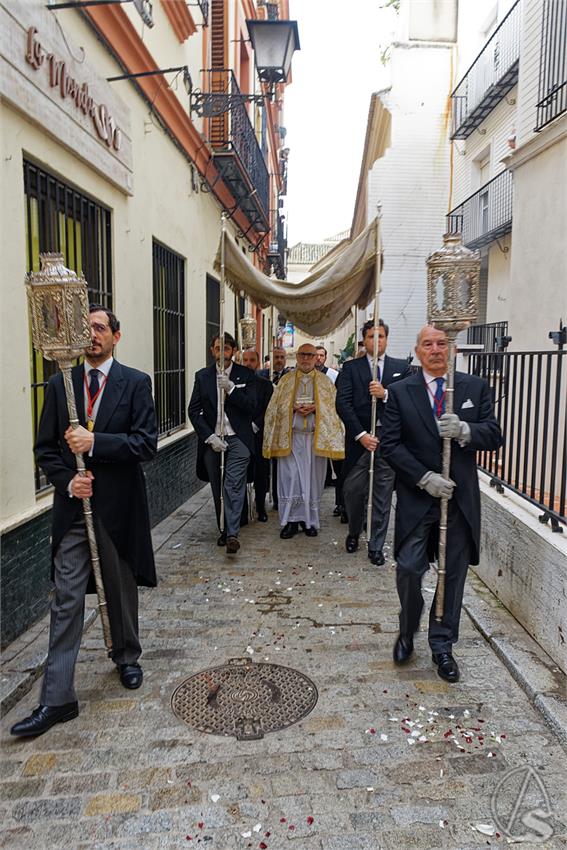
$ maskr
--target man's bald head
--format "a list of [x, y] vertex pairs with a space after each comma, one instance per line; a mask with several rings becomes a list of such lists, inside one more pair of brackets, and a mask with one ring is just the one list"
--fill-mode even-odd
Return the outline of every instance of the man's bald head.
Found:
[[316, 347], [310, 343], [304, 343], [298, 348], [296, 356], [299, 369], [306, 374], [315, 368], [316, 362]]

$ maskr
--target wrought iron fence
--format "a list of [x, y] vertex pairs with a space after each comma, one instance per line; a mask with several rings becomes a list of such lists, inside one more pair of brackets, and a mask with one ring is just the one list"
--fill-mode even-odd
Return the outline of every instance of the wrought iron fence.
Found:
[[540, 130], [557, 117], [567, 110], [567, 3], [563, 0], [544, 0], [542, 19], [539, 81], [537, 111], [536, 131]]
[[471, 354], [469, 358], [469, 372], [487, 379], [492, 391], [496, 412], [503, 434], [503, 444], [497, 452], [478, 452], [478, 467], [491, 476], [491, 483], [499, 488], [507, 487], [543, 510], [540, 522], [550, 521], [553, 529], [559, 531], [566, 522], [567, 450], [566, 419], [567, 379], [566, 364], [567, 350], [532, 352], [495, 352]]
[[477, 248], [490, 243], [511, 231], [512, 227], [512, 215], [513, 181], [512, 172], [507, 170], [502, 172], [479, 189], [451, 211], [447, 217], [447, 231], [452, 233], [461, 232], [463, 244], [470, 248]]
[[521, 3], [517, 0], [481, 51], [451, 95], [453, 115], [452, 128], [452, 138], [467, 138], [484, 119], [517, 81], [518, 73], [520, 45]]
[[495, 352], [503, 348], [502, 340], [508, 339], [508, 321], [496, 322], [472, 325], [467, 330], [467, 344], [472, 344], [483, 345], [485, 352]]

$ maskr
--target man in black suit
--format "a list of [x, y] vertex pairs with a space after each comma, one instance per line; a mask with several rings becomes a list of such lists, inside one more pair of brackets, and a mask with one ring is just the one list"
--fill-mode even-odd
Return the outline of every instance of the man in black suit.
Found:
[[[287, 354], [285, 348], [279, 348], [274, 348], [272, 352], [273, 367], [272, 380], [273, 386], [277, 386], [281, 377], [291, 370], [286, 366]], [[277, 470], [277, 458], [271, 459], [271, 488], [272, 502], [274, 510], [278, 510]], [[265, 368], [258, 371], [258, 376], [265, 379], [270, 379], [270, 368]]]
[[[220, 453], [225, 452], [224, 503], [224, 528], [217, 541], [218, 546], [226, 546], [227, 554], [235, 554], [240, 549], [239, 536], [242, 511], [246, 495], [247, 470], [249, 461], [254, 452], [254, 433], [252, 427], [252, 420], [256, 407], [255, 377], [252, 371], [232, 361], [238, 346], [233, 337], [225, 333], [224, 350], [221, 356], [220, 338], [216, 335], [211, 342], [211, 351], [216, 362], [196, 373], [193, 391], [188, 410], [188, 414], [199, 439], [197, 455], [197, 474], [200, 480], [210, 481], [215, 503], [218, 524], [220, 530]], [[221, 392], [224, 396], [224, 424], [220, 420], [220, 402]], [[223, 356], [224, 373], [217, 367]]]
[[262, 450], [264, 430], [264, 421], [265, 413], [273, 392], [273, 387], [270, 381], [260, 376], [258, 368], [260, 361], [258, 353], [255, 349], [245, 349], [242, 355], [242, 365], [252, 370], [256, 376], [256, 386], [257, 406], [252, 421], [252, 428], [254, 432], [255, 449], [253, 459], [253, 476], [257, 516], [260, 522], [266, 522], [268, 518], [265, 507], [265, 501], [269, 483], [269, 460], [263, 457]]
[[[413, 653], [413, 637], [418, 628], [423, 605], [420, 582], [429, 565], [430, 542], [438, 538], [441, 495], [449, 498], [444, 611], [442, 622], [437, 624], [434, 616], [435, 599], [431, 607], [429, 626], [429, 643], [439, 675], [448, 682], [459, 681], [459, 668], [452, 654], [452, 647], [457, 642], [464, 585], [469, 563], [478, 565], [480, 537], [480, 496], [475, 452], [496, 450], [501, 442], [500, 428], [495, 418], [488, 384], [481, 378], [456, 371], [454, 385], [454, 413], [449, 415], [444, 411], [448, 348], [446, 333], [427, 325], [418, 335], [416, 353], [422, 365], [422, 371], [391, 387], [383, 422], [381, 441], [382, 454], [397, 474], [395, 553], [397, 561], [397, 587], [401, 605], [399, 635], [394, 648], [394, 662], [404, 664]], [[452, 438], [450, 475], [448, 480], [442, 477], [442, 438], [446, 436]]]
[[[125, 366], [113, 358], [113, 349], [121, 337], [118, 319], [108, 308], [91, 304], [90, 313], [92, 343], [85, 353], [85, 362], [71, 371], [80, 426], [73, 431], [70, 427], [62, 374], [53, 375], [48, 384], [35, 449], [36, 459], [54, 488], [52, 544], [54, 595], [51, 613], [49, 648], [38, 710], [10, 730], [16, 736], [40, 735], [56, 723], [68, 721], [79, 715], [74, 683], [74, 671], [83, 628], [84, 602], [91, 574], [91, 561], [81, 499], [91, 497], [113, 645], [112, 656], [124, 688], [139, 688], [144, 674], [138, 662], [141, 650], [138, 634], [138, 585], [155, 586], [156, 578], [145, 484], [141, 463], [154, 457], [157, 450], [157, 426], [149, 375]], [[84, 453], [87, 473], [83, 478], [76, 472], [76, 453]]]
[[[375, 328], [373, 320], [367, 321], [361, 329], [367, 355], [345, 363], [337, 380], [336, 410], [346, 426], [346, 455], [343, 463], [342, 480], [343, 504], [348, 518], [349, 528], [345, 546], [348, 553], [356, 552], [365, 516], [369, 485], [369, 461], [371, 453], [375, 451], [373, 493], [372, 528], [368, 537], [368, 556], [372, 564], [380, 566], [385, 563], [383, 549], [388, 527], [395, 476], [393, 470], [384, 460], [379, 447], [381, 423], [391, 384], [407, 376], [410, 370], [407, 361], [390, 357], [385, 354], [388, 340], [389, 327], [379, 318], [378, 331], [378, 372], [376, 381], [372, 381], [372, 365], [375, 342]], [[371, 436], [371, 420], [372, 396], [377, 398], [377, 436]]]

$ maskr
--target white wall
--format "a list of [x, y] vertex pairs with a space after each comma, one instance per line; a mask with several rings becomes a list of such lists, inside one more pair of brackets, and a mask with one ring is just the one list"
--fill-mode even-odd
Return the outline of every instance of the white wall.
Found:
[[375, 164], [369, 176], [368, 205], [368, 221], [375, 216], [378, 202], [383, 206], [381, 227], [384, 252], [380, 314], [390, 326], [389, 353], [394, 356], [406, 357], [413, 352], [417, 332], [426, 321], [426, 257], [441, 246], [449, 200], [449, 105], [452, 48], [426, 45], [394, 45], [391, 52], [392, 88], [381, 96], [392, 115], [392, 131], [391, 146]]

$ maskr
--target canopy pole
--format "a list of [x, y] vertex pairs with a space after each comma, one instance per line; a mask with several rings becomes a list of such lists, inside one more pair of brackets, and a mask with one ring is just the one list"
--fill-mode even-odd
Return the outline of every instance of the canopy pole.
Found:
[[[226, 223], [227, 215], [225, 211], [221, 215], [221, 277], [219, 289], [219, 344], [220, 354], [217, 368], [221, 375], [224, 375], [225, 369], [224, 350], [225, 328], [225, 259]], [[225, 452], [221, 450], [220, 457], [220, 510], [219, 525], [221, 533], [225, 532], [224, 509], [224, 484], [225, 462]], [[223, 389], [219, 394], [220, 398], [220, 438], [224, 439], [224, 410], [225, 394]]]
[[[374, 321], [374, 350], [372, 362], [372, 380], [377, 381], [379, 337], [379, 296], [381, 289], [381, 260], [379, 224], [380, 218], [380, 207], [379, 205], [376, 219], [375, 273]], [[376, 449], [370, 453], [369, 466], [369, 487], [367, 509], [366, 531], [367, 541], [370, 546], [372, 531], [373, 493], [375, 458]], [[376, 437], [377, 403], [377, 397], [372, 395], [371, 406], [371, 435]]]

